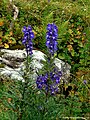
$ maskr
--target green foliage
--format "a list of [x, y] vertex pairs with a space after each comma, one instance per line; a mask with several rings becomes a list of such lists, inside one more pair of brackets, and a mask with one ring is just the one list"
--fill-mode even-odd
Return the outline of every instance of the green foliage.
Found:
[[[89, 49], [90, 44], [88, 34], [85, 30], [87, 26], [87, 22], [86, 24], [85, 22], [82, 17], [83, 16], [81, 16], [74, 14], [73, 14], [71, 18], [70, 18], [68, 23], [67, 30], [63, 35], [63, 37], [62, 37], [58, 47], [58, 57], [64, 60], [69, 63], [72, 67], [72, 71], [70, 72], [73, 72], [78, 71], [76, 70], [80, 67], [88, 67], [90, 64], [89, 52], [90, 48]], [[89, 30], [88, 27], [87, 29]]]
[[[70, 81], [72, 81], [71, 82], [67, 84], [63, 83], [62, 86], [60, 84], [60, 90], [58, 93], [58, 94], [51, 96], [50, 95], [46, 96], [45, 92], [41, 90], [41, 91], [37, 89], [35, 84], [32, 80], [31, 74], [33, 74], [32, 70], [33, 66], [29, 68], [29, 65], [32, 59], [28, 55], [27, 57], [26, 66], [23, 77], [25, 81], [24, 82], [15, 80], [11, 80], [9, 77], [9, 79], [2, 76], [0, 78], [0, 112], [1, 110], [0, 115], [1, 119], [5, 120], [9, 119], [8, 120], [16, 119], [14, 120], [26, 120], [24, 119], [31, 120], [39, 120], [37, 119], [44, 120], [54, 120], [61, 119], [67, 116], [68, 116], [68, 118], [72, 116], [74, 118], [78, 117], [88, 117], [89, 115], [89, 97], [88, 97], [90, 93], [89, 94], [90, 83], [89, 81], [90, 77], [88, 76], [86, 76], [87, 79], [85, 80], [85, 76], [79, 77], [72, 77]], [[46, 69], [50, 72], [52, 68], [48, 66], [48, 69], [47, 66], [48, 64], [46, 62], [45, 66], [46, 67], [42, 69], [42, 73], [47, 71], [44, 71], [44, 69]], [[84, 83], [84, 79], [86, 82], [87, 83]], [[54, 61], [52, 60], [50, 63], [51, 63]], [[72, 89], [67, 89], [67, 88], [71, 88]], [[76, 74], [79, 75], [79, 73]]]
[[[70, 83], [63, 86], [66, 88], [69, 86], [72, 86], [72, 90], [68, 92], [70, 93], [69, 94], [65, 99], [65, 95], [62, 94], [64, 93], [58, 94], [55, 96], [48, 97], [47, 101], [46, 99], [46, 95], [42, 92], [38, 91], [34, 86], [30, 85], [29, 86], [26, 90], [24, 95], [24, 99], [22, 99], [22, 93], [23, 89], [22, 85], [24, 85], [25, 84], [20, 81], [13, 81], [9, 79], [3, 77], [1, 82], [0, 83], [0, 119], [7, 120], [12, 120], [12, 119], [16, 120], [18, 119], [23, 120], [27, 119], [28, 120], [39, 120], [37, 119], [44, 120], [53, 120], [62, 119], [65, 117], [81, 117], [88, 118], [90, 110], [89, 109], [89, 81], [87, 81], [87, 84], [83, 84], [83, 79], [81, 78], [79, 79], [71, 78], [75, 80], [73, 81], [72, 79], [72, 83]], [[21, 109], [23, 110], [22, 119], [21, 118]], [[77, 90], [75, 90], [75, 87], [77, 87]], [[23, 105], [22, 107], [22, 103], [23, 101]]]
[[[90, 87], [90, 69], [89, 71], [90, 63], [90, 28], [89, 30], [90, 24], [90, 0], [80, 0], [76, 1], [70, 0], [51, 0], [49, 3], [48, 0], [13, 0], [13, 4], [15, 4], [19, 9], [19, 13], [18, 17], [14, 22], [13, 17], [13, 8], [9, 1], [10, 0], [0, 0], [0, 17], [1, 15], [0, 22], [0, 48], [13, 48], [13, 45], [16, 49], [19, 48], [23, 48], [23, 46], [21, 47], [22, 32], [21, 30], [23, 26], [28, 26], [29, 24], [33, 27], [35, 35], [34, 47], [39, 49], [46, 53], [46, 48], [45, 44], [46, 40], [45, 38], [46, 30], [46, 24], [54, 22], [58, 27], [58, 31], [59, 35], [58, 42], [58, 48], [57, 57], [68, 63], [72, 66], [71, 72], [74, 73], [76, 72], [77, 77], [71, 77], [71, 83], [59, 86], [65, 89], [72, 85], [72, 89], [68, 92], [68, 96], [64, 95], [67, 93], [63, 93], [63, 89], [57, 96], [49, 97], [47, 101], [44, 93], [39, 91], [29, 82], [28, 85], [30, 86], [26, 86], [26, 83], [22, 83], [21, 81], [13, 81], [9, 79], [0, 76], [0, 119], [5, 120], [32, 120], [57, 120], [62, 119], [67, 116], [69, 117], [73, 116], [74, 117], [90, 117], [89, 103], [90, 105], [90, 97], [89, 99], [90, 93], [89, 91]], [[85, 80], [87, 80], [87, 84], [82, 83]], [[11, 23], [14, 25], [10, 28]], [[31, 78], [27, 79], [32, 81]], [[80, 70], [77, 72], [75, 71]]]
[[13, 9], [8, 0], [7, 1], [3, 0], [1, 0], [0, 3], [0, 17], [1, 15], [0, 20], [0, 47], [8, 48], [12, 45], [16, 43], [16, 41], [13, 35], [13, 32], [10, 28], [10, 24], [13, 22], [11, 22], [13, 18]]
[[[90, 9], [89, 5], [90, 1], [84, 0], [75, 1], [71, 0], [64, 0], [66, 1], [60, 0], [61, 1], [57, 0], [56, 1], [52, 0], [49, 2], [46, 0], [36, 0], [38, 1], [32, 0], [27, 1], [25, 0], [21, 0], [13, 1], [13, 3], [17, 6], [19, 10], [19, 14], [16, 20], [14, 22], [13, 17], [13, 8], [9, 1], [1, 0], [0, 5], [1, 16], [0, 23], [1, 28], [0, 29], [1, 30], [0, 35], [0, 47], [9, 48], [13, 49], [18, 48], [22, 49], [23, 47], [22, 45], [21, 47], [22, 32], [21, 30], [23, 26], [28, 26], [29, 24], [33, 27], [35, 35], [34, 43], [34, 47], [46, 53], [46, 48], [45, 44], [46, 40], [45, 38], [46, 32], [46, 24], [54, 22], [58, 27], [59, 38], [58, 41], [59, 45], [58, 46], [58, 52], [57, 57], [69, 63], [72, 67], [71, 72], [73, 72], [73, 73], [79, 69], [77, 68], [82, 68], [82, 66], [86, 67], [90, 66], [90, 39], [89, 35], [90, 31], [89, 29], [90, 23], [90, 18], [89, 13], [90, 15]], [[10, 24], [13, 24], [12, 29], [10, 29]]]

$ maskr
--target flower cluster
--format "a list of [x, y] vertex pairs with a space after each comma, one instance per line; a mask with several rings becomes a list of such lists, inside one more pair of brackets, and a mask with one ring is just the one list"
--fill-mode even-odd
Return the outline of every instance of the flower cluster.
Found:
[[48, 74], [38, 76], [36, 81], [37, 87], [37, 88], [45, 90], [46, 92], [50, 92], [51, 95], [53, 95], [57, 93], [58, 91], [58, 85], [60, 82], [61, 77], [62, 75], [61, 71], [57, 71], [55, 69], [52, 73], [51, 71], [50, 74], [46, 73]]
[[58, 45], [57, 41], [58, 35], [58, 31], [57, 27], [53, 22], [52, 24], [48, 24], [47, 27], [46, 39], [47, 41], [46, 40], [46, 45], [49, 50], [49, 52], [52, 54], [50, 55], [54, 55], [54, 54], [57, 50], [57, 43]]
[[[61, 76], [62, 76], [61, 72], [56, 69], [52, 69], [54, 70], [48, 72], [48, 73], [38, 76], [36, 80], [37, 88], [45, 90], [47, 94], [49, 92], [50, 94], [54, 94], [58, 92], [58, 85], [60, 82]], [[57, 41], [58, 35], [58, 31], [57, 27], [53, 22], [52, 24], [48, 24], [47, 26], [46, 41], [46, 45], [49, 51], [50, 55], [54, 55], [54, 54], [57, 50], [57, 43], [58, 45]], [[26, 48], [27, 54], [28, 56], [28, 52], [31, 56], [33, 54], [32, 52], [33, 46], [32, 39], [34, 38], [34, 34], [32, 30], [31, 26], [26, 27], [25, 25], [23, 28], [23, 30], [24, 36], [22, 42], [25, 46]], [[49, 58], [52, 59], [52, 57]], [[50, 61], [49, 63], [51, 64]]]
[[23, 30], [24, 36], [22, 42], [25, 46], [26, 48], [27, 54], [28, 52], [31, 56], [33, 53], [32, 52], [33, 46], [32, 39], [34, 38], [34, 34], [32, 30], [31, 26], [25, 27], [27, 26], [24, 26], [22, 32]]
[[41, 75], [37, 77], [36, 84], [37, 84], [37, 88], [42, 89], [43, 88], [47, 89], [47, 83], [48, 75], [46, 73], [45, 75]]

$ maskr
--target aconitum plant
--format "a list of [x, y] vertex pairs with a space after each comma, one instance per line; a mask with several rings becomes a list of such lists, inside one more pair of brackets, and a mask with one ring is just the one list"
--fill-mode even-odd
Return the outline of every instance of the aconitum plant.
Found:
[[27, 54], [32, 55], [33, 54], [32, 49], [33, 49], [33, 45], [32, 41], [34, 38], [34, 34], [32, 30], [31, 26], [25, 27], [27, 26], [24, 26], [22, 32], [23, 30], [24, 36], [22, 40], [22, 42], [26, 48]]
[[57, 41], [58, 35], [58, 30], [57, 26], [53, 23], [52, 24], [48, 24], [47, 27], [46, 40], [46, 45], [48, 49], [50, 54], [53, 55], [54, 55], [54, 54], [57, 50], [57, 43], [58, 45]]
[[37, 87], [38, 88], [41, 90], [44, 90], [46, 94], [49, 93], [52, 95], [55, 95], [58, 91], [58, 85], [60, 82], [60, 78], [61, 80], [62, 73], [59, 71], [53, 70], [55, 71], [48, 73], [50, 74], [46, 73], [47, 74], [43, 75], [38, 76], [36, 81]]
[[49, 54], [48, 58], [49, 58], [49, 60], [47, 59], [46, 63], [47, 62], [48, 62], [47, 65], [48, 63], [48, 68], [45, 69], [48, 69], [44, 71], [46, 71], [45, 74], [43, 74], [37, 77], [36, 84], [37, 84], [37, 88], [41, 90], [44, 90], [46, 94], [50, 93], [51, 95], [55, 95], [58, 91], [58, 86], [60, 83], [61, 78], [62, 74], [60, 70], [59, 72], [56, 67], [55, 69], [55, 66], [53, 66], [53, 56], [56, 51], [57, 51], [57, 47], [58, 41], [57, 43], [58, 34], [58, 30], [57, 26], [53, 23], [52, 24], [48, 24], [47, 27], [46, 40], [46, 44]]

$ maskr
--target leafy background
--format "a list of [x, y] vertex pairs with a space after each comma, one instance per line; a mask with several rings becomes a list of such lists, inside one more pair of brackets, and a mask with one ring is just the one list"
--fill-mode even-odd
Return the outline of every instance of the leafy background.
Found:
[[[13, 49], [23, 49], [24, 47], [21, 42], [22, 36], [23, 38], [22, 30], [23, 26], [26, 26], [31, 25], [33, 29], [35, 35], [34, 44], [34, 48], [46, 53], [46, 48], [45, 44], [46, 40], [45, 38], [46, 32], [46, 27], [48, 23], [50, 23], [54, 22], [58, 27], [58, 31], [59, 35], [58, 40], [58, 50], [56, 56], [60, 59], [61, 59], [65, 62], [69, 63], [71, 66], [71, 75], [72, 73], [71, 81], [70, 85], [69, 84], [64, 86], [66, 90], [67, 89], [69, 85], [70, 86], [72, 86], [72, 90], [68, 92], [70, 92], [70, 97], [65, 99], [62, 96], [61, 100], [57, 97], [58, 100], [57, 107], [55, 102], [54, 106], [50, 108], [55, 108], [55, 106], [57, 111], [51, 110], [47, 112], [46, 113], [44, 117], [49, 119], [51, 117], [48, 113], [52, 113], [52, 119], [56, 119], [58, 120], [60, 115], [63, 116], [71, 116], [69, 115], [76, 116], [90, 116], [89, 112], [89, 105], [90, 101], [89, 99], [90, 93], [89, 91], [90, 87], [89, 83], [90, 83], [90, 34], [90, 0], [50, 0], [50, 2], [47, 1], [49, 0], [13, 0], [13, 4], [17, 6], [19, 10], [19, 14], [16, 20], [13, 20], [13, 8], [12, 4], [10, 4], [9, 0], [0, 0], [0, 48]], [[2, 98], [1, 103], [1, 110], [0, 108], [1, 114], [1, 118], [10, 120], [9, 118], [9, 114], [13, 116], [13, 117], [17, 119], [17, 112], [19, 110], [13, 111], [2, 105], [2, 99], [8, 100], [9, 98], [9, 102], [11, 102], [11, 96], [8, 96], [7, 98], [3, 98], [1, 93], [0, 98], [1, 97]], [[4, 79], [4, 83], [3, 84], [2, 77], [0, 78], [1, 82], [1, 86], [0, 90], [2, 94], [4, 92], [8, 92], [9, 87], [8, 83], [9, 81], [11, 85], [12, 83], [13, 82], [6, 80], [8, 79]], [[88, 85], [86, 87], [83, 83], [84, 80], [87, 80]], [[48, 104], [47, 109], [48, 109], [51, 104], [51, 98]], [[64, 111], [59, 112], [60, 107], [66, 110]], [[78, 91], [75, 90], [75, 86], [77, 86], [78, 90]], [[33, 113], [33, 117], [32, 119], [36, 119], [34, 116], [35, 113]], [[57, 117], [53, 116], [57, 113]], [[70, 100], [71, 104], [68, 104]], [[69, 110], [66, 108], [70, 108]], [[51, 111], [54, 111], [54, 113], [52, 112]]]
[[13, 3], [17, 6], [19, 10], [19, 14], [17, 19], [14, 22], [13, 17], [13, 10], [12, 6], [9, 1], [1, 0], [0, 5], [0, 17], [1, 15], [0, 22], [0, 47], [8, 48], [13, 49], [22, 49], [23, 47], [22, 45], [21, 47], [22, 31], [22, 27], [26, 25], [27, 26], [30, 24], [33, 28], [35, 34], [34, 47], [44, 52], [46, 51], [45, 41], [46, 29], [46, 24], [54, 22], [58, 27], [59, 31], [58, 48], [57, 57], [69, 63], [72, 67], [72, 72], [76, 72], [80, 67], [82, 69], [84, 65], [86, 67], [84, 68], [90, 67], [90, 36], [89, 38], [90, 30], [90, 15], [89, 17], [90, 12], [90, 8], [89, 4], [90, 0], [89, 1], [85, 0], [84, 1], [80, 0], [74, 2], [73, 0], [67, 0], [63, 1], [63, 0], [58, 1], [53, 1], [49, 2], [46, 0], [41, 0], [43, 1], [38, 0], [34, 1], [30, 0], [28, 2], [25, 0], [13, 1]]

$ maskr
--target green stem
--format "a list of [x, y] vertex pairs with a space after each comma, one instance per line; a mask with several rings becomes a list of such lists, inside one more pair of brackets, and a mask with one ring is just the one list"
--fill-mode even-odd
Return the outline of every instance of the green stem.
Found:
[[23, 90], [22, 93], [22, 98], [20, 102], [21, 102], [20, 105], [20, 109], [21, 109], [18, 120], [21, 120], [22, 118], [22, 116], [24, 112], [24, 110], [23, 110], [25, 105], [24, 101], [25, 97], [26, 89], [28, 85], [28, 80], [27, 75], [29, 71], [28, 66], [28, 51], [27, 53], [27, 57], [26, 60], [27, 58], [26, 65], [26, 69], [25, 76], [24, 77], [25, 81], [22, 85]]

